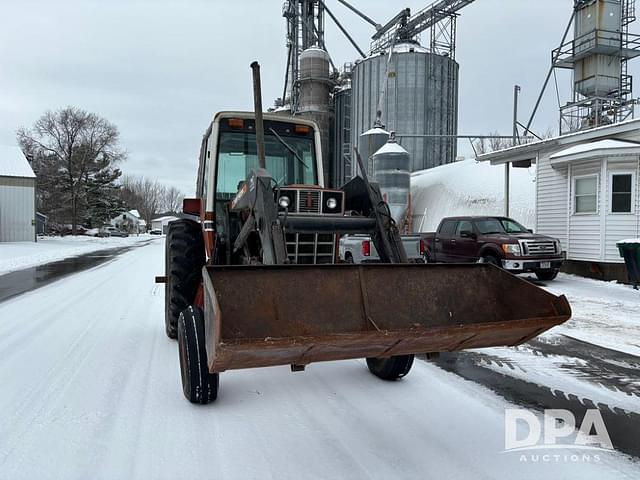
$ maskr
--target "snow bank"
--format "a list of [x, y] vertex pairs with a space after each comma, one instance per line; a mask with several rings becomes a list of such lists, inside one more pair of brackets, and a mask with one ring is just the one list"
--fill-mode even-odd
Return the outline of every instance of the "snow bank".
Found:
[[564, 324], [553, 328], [547, 335], [563, 334], [583, 341], [640, 357], [640, 294], [630, 286], [579, 277], [574, 275], [560, 274], [556, 280], [548, 283], [545, 288], [556, 295], [565, 294], [572, 308], [572, 318]]
[[133, 245], [146, 241], [153, 237], [147, 234], [122, 238], [111, 237], [105, 238], [98, 238], [85, 236], [47, 237], [39, 238], [37, 242], [14, 242], [0, 243], [0, 275], [14, 271], [68, 258], [101, 250], [111, 249]]
[[[504, 167], [491, 165], [487, 162], [477, 162], [474, 158], [413, 173], [411, 179], [414, 231], [419, 232], [435, 231], [443, 217], [465, 215], [504, 215]], [[529, 228], [535, 228], [535, 168], [511, 168], [511, 175], [510, 216]]]

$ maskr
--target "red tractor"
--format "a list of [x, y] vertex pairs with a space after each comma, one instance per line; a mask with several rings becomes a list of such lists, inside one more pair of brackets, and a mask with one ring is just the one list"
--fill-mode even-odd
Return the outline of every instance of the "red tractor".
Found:
[[[395, 380], [409, 373], [415, 354], [504, 345], [518, 345], [571, 317], [567, 299], [555, 296], [492, 265], [425, 265], [408, 263], [400, 237], [378, 187], [365, 177], [356, 177], [340, 189], [325, 188], [320, 136], [315, 123], [296, 117], [262, 114], [257, 94], [256, 113], [218, 112], [203, 138], [200, 154], [196, 198], [184, 201], [184, 218], [169, 224], [166, 247], [166, 304], [165, 327], [168, 337], [178, 339], [183, 392], [190, 402], [205, 404], [217, 399], [220, 373], [224, 370], [289, 364], [294, 372], [313, 362], [366, 357], [369, 370], [384, 380]], [[338, 262], [337, 248], [340, 234], [369, 234], [381, 259], [379, 264], [356, 265]]]

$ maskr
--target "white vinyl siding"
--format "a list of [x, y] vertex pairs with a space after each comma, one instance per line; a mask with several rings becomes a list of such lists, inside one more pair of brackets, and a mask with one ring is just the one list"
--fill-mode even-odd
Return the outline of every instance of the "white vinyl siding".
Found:
[[27, 179], [6, 177], [0, 177], [0, 242], [35, 241], [35, 180], [31, 178]]
[[[639, 217], [640, 207], [638, 197], [638, 167], [639, 163], [637, 159], [614, 160], [610, 159], [608, 163], [607, 194], [608, 205], [607, 206], [604, 261], [614, 263], [623, 263], [623, 259], [619, 257], [619, 252], [616, 246], [617, 241], [624, 239], [640, 237], [639, 223], [640, 215]], [[628, 213], [611, 213], [611, 207], [612, 185], [611, 181], [614, 174], [632, 174], [632, 212]]]
[[568, 215], [567, 202], [568, 167], [552, 168], [548, 156], [544, 155], [539, 159], [537, 169], [536, 192], [537, 203], [536, 208], [536, 231], [541, 234], [560, 239], [563, 249], [567, 247], [567, 221]]
[[[579, 164], [571, 164], [571, 181], [567, 183], [571, 186], [571, 205], [566, 206], [571, 213], [569, 223], [569, 241], [568, 258], [572, 260], [599, 261], [601, 256], [601, 218], [600, 213], [603, 207], [603, 197], [600, 193], [601, 187], [601, 178], [602, 161], [592, 161]], [[592, 213], [575, 213], [575, 193], [576, 179], [590, 178], [595, 176], [597, 185], [596, 192], [596, 211]]]

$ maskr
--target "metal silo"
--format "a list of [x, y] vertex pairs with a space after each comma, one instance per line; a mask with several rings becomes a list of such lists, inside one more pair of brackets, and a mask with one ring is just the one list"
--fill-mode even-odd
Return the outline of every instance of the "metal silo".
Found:
[[373, 156], [373, 178], [378, 184], [389, 206], [393, 218], [399, 225], [404, 217], [409, 204], [410, 184], [410, 167], [411, 161], [410, 154], [401, 146], [396, 141], [395, 136], [392, 132], [388, 142], [377, 151]]
[[619, 88], [621, 72], [621, 57], [610, 54], [620, 49], [621, 35], [621, 5], [620, 0], [597, 0], [576, 10], [574, 55], [577, 59], [574, 68], [575, 91], [583, 96], [606, 95]]
[[355, 160], [352, 155], [351, 132], [351, 87], [348, 83], [335, 91], [333, 96], [335, 117], [334, 127], [333, 158], [333, 186], [340, 187], [350, 180], [355, 172]]
[[[448, 56], [434, 54], [415, 43], [402, 43], [395, 46], [387, 70], [388, 52], [368, 57], [354, 66], [352, 77], [352, 142], [360, 148], [358, 141], [360, 135], [372, 127], [376, 118], [377, 105], [386, 80], [386, 93], [382, 105], [382, 121], [388, 129], [396, 131], [398, 140], [411, 155], [411, 172], [454, 162], [457, 150], [457, 140], [453, 137], [457, 134], [458, 64]], [[449, 137], [428, 137], [424, 135], [448, 135]]]
[[316, 122], [320, 130], [323, 166], [325, 181], [325, 185], [333, 185], [331, 166], [331, 158], [333, 153], [330, 149], [330, 136], [332, 136], [333, 114], [331, 106], [331, 98], [330, 94], [333, 87], [333, 83], [330, 78], [330, 64], [328, 52], [318, 47], [311, 47], [302, 52], [300, 56], [299, 101], [296, 114]]

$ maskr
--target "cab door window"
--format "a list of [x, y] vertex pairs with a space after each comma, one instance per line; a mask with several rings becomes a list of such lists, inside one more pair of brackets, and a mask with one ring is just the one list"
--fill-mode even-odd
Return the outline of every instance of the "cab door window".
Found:
[[466, 231], [467, 232], [472, 232], [473, 230], [472, 223], [469, 221], [460, 221], [457, 226], [455, 234], [456, 237], [461, 237], [461, 233]]

